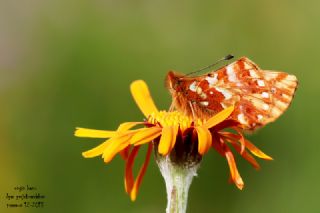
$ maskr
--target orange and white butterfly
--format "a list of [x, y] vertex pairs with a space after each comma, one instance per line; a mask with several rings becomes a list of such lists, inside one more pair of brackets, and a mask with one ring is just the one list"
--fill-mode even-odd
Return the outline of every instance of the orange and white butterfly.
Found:
[[236, 120], [243, 125], [243, 129], [248, 130], [254, 130], [276, 120], [289, 106], [292, 100], [298, 84], [297, 78], [293, 75], [288, 74], [284, 72], [265, 70], [260, 69], [257, 65], [246, 57], [242, 57], [236, 61], [219, 69], [200, 76], [192, 77], [172, 71], [169, 71], [166, 77], [166, 83], [173, 99], [171, 109], [176, 109], [183, 112], [188, 115], [199, 118], [207, 119], [227, 107], [234, 105], [235, 109], [230, 117]]

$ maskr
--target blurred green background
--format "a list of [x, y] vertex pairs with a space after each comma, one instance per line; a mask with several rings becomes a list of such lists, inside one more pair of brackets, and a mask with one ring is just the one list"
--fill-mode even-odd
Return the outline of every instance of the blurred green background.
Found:
[[[188, 212], [319, 212], [319, 178], [320, 174], [319, 135], [319, 110], [320, 72], [318, 68], [320, 45], [320, 2], [315, 0], [305, 1], [280, 1], [276, 0], [262, 1], [168, 1], [140, 0], [136, 1], [70, 0], [40, 1], [0, 0], [0, 7], [0, 137], [1, 141], [0, 152], [1, 167], [0, 184], [0, 212], [164, 212], [166, 204], [165, 185], [153, 159], [150, 164], [136, 201], [132, 203], [124, 191], [123, 181], [124, 163], [120, 157], [116, 157], [110, 164], [105, 165], [100, 158], [82, 159], [81, 152], [97, 145], [101, 140], [80, 139], [72, 136], [76, 126], [100, 129], [115, 129], [119, 123], [126, 121], [138, 121], [143, 119], [143, 115], [136, 106], [129, 92], [129, 84], [135, 79], [144, 79], [148, 84], [159, 109], [167, 109], [170, 103], [170, 97], [164, 86], [164, 78], [169, 68], [186, 73], [214, 62], [230, 52], [239, 57], [245, 55], [265, 69], [281, 70], [297, 75], [300, 84], [292, 107], [276, 122], [271, 124], [248, 138], [276, 160], [269, 162], [261, 162], [262, 170], [257, 172], [244, 160], [237, 157], [239, 169], [246, 185], [242, 192], [228, 182], [229, 172], [226, 161], [212, 150], [205, 156], [198, 174], [191, 186], [189, 197]], [[5, 196], [7, 192], [13, 193], [13, 187], [26, 184], [37, 186], [38, 192], [46, 195], [45, 208], [39, 210], [31, 208], [7, 209]], [[140, 153], [140, 164], [145, 154]]]

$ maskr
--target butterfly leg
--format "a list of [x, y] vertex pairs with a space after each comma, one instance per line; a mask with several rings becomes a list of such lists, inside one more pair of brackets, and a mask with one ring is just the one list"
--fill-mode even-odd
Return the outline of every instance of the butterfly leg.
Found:
[[175, 100], [173, 100], [169, 108], [169, 112], [175, 111], [174, 110], [175, 106], [174, 101]]
[[197, 120], [196, 119], [196, 115], [194, 110], [193, 103], [190, 101], [188, 102], [189, 104], [192, 115], [193, 121]]

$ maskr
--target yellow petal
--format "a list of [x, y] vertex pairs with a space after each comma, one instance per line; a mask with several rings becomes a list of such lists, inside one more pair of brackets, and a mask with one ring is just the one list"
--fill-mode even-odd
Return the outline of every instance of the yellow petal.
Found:
[[233, 181], [240, 190], [242, 190], [244, 186], [244, 183], [238, 171], [234, 157], [232, 153], [228, 148], [226, 152], [225, 153], [226, 158], [229, 165], [230, 173], [231, 173], [231, 177]]
[[263, 152], [249, 141], [245, 139], [245, 145], [248, 150], [254, 155], [260, 158], [267, 160], [272, 160], [274, 159]]
[[130, 197], [132, 201], [135, 201], [137, 196], [138, 191], [145, 173], [150, 160], [151, 153], [152, 153], [153, 146], [150, 142], [150, 144], [148, 144], [148, 149], [146, 155], [145, 160], [142, 166], [139, 171], [139, 173], [133, 185], [132, 189], [130, 193]]
[[113, 138], [111, 139], [110, 144], [104, 151], [102, 156], [104, 160], [105, 163], [107, 163], [111, 161], [117, 153], [118, 153], [130, 145], [130, 140], [132, 136], [132, 134], [125, 134]]
[[171, 151], [175, 145], [178, 133], [179, 129], [179, 126], [174, 126], [174, 133], [173, 131], [174, 142], [173, 140], [171, 144], [170, 151]]
[[116, 133], [115, 131], [96, 130], [93, 129], [81, 128], [77, 127], [75, 132], [74, 135], [78, 137], [82, 137], [97, 138], [107, 138], [114, 137]]
[[207, 128], [201, 126], [197, 126], [196, 129], [198, 136], [198, 150], [199, 154], [203, 155], [204, 154], [208, 151], [211, 146], [212, 142], [212, 136], [210, 132]]
[[139, 124], [143, 124], [145, 122], [124, 122], [126, 123], [122, 123], [121, 126], [120, 124], [117, 130], [119, 132], [126, 131]]
[[101, 155], [107, 147], [109, 143], [110, 139], [106, 141], [94, 148], [90, 150], [86, 151], [82, 153], [83, 157], [87, 158], [91, 158]]
[[231, 106], [221, 111], [209, 119], [203, 126], [209, 129], [210, 128], [220, 123], [228, 118], [234, 110], [234, 106]]
[[238, 134], [240, 138], [239, 137], [239, 141], [241, 145], [241, 149], [240, 153], [242, 156], [242, 154], [245, 150], [246, 146], [245, 148], [245, 139], [243, 135], [240, 130], [241, 129], [235, 128], [234, 129]]
[[167, 155], [171, 150], [173, 148], [176, 141], [177, 134], [178, 130], [178, 126], [166, 126], [168, 127], [163, 127], [161, 135], [161, 137], [158, 148], [158, 152], [163, 155]]
[[231, 140], [227, 138], [225, 139], [229, 142], [230, 142], [237, 152], [246, 160], [256, 169], [258, 170], [260, 169], [260, 165], [259, 164], [252, 155], [248, 152], [246, 150], [242, 151], [242, 149], [241, 145], [240, 145], [235, 141]]
[[125, 173], [125, 181], [124, 179], [125, 186], [125, 190], [129, 195], [131, 191], [134, 183], [133, 171], [133, 167], [135, 159], [138, 153], [140, 146], [135, 146], [137, 147], [134, 147], [129, 155], [127, 162], [126, 160]]
[[132, 95], [136, 103], [144, 115], [147, 117], [154, 112], [155, 113], [159, 112], [155, 105], [151, 96], [148, 88], [145, 82], [141, 80], [137, 80], [133, 82], [132, 82], [130, 87]]
[[134, 146], [139, 145], [150, 142], [154, 139], [158, 137], [161, 133], [161, 128], [159, 127], [152, 127], [150, 128], [145, 128], [141, 129], [136, 133], [135, 134], [132, 138], [130, 143], [136, 145]]

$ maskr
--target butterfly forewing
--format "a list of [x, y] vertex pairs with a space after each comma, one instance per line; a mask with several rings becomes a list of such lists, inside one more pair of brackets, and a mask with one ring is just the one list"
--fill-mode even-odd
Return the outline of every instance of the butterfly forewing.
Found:
[[253, 130], [275, 120], [287, 109], [291, 102], [297, 86], [297, 80], [295, 76], [283, 72], [269, 71], [262, 70], [248, 58], [244, 57], [226, 66], [202, 76], [196, 77], [187, 77], [171, 72], [167, 75], [167, 81], [171, 85], [169, 88], [173, 97], [173, 105], [178, 109], [184, 111], [189, 115], [207, 119], [227, 107], [233, 105], [235, 106], [235, 110], [231, 116], [232, 118], [237, 120], [247, 129]]

